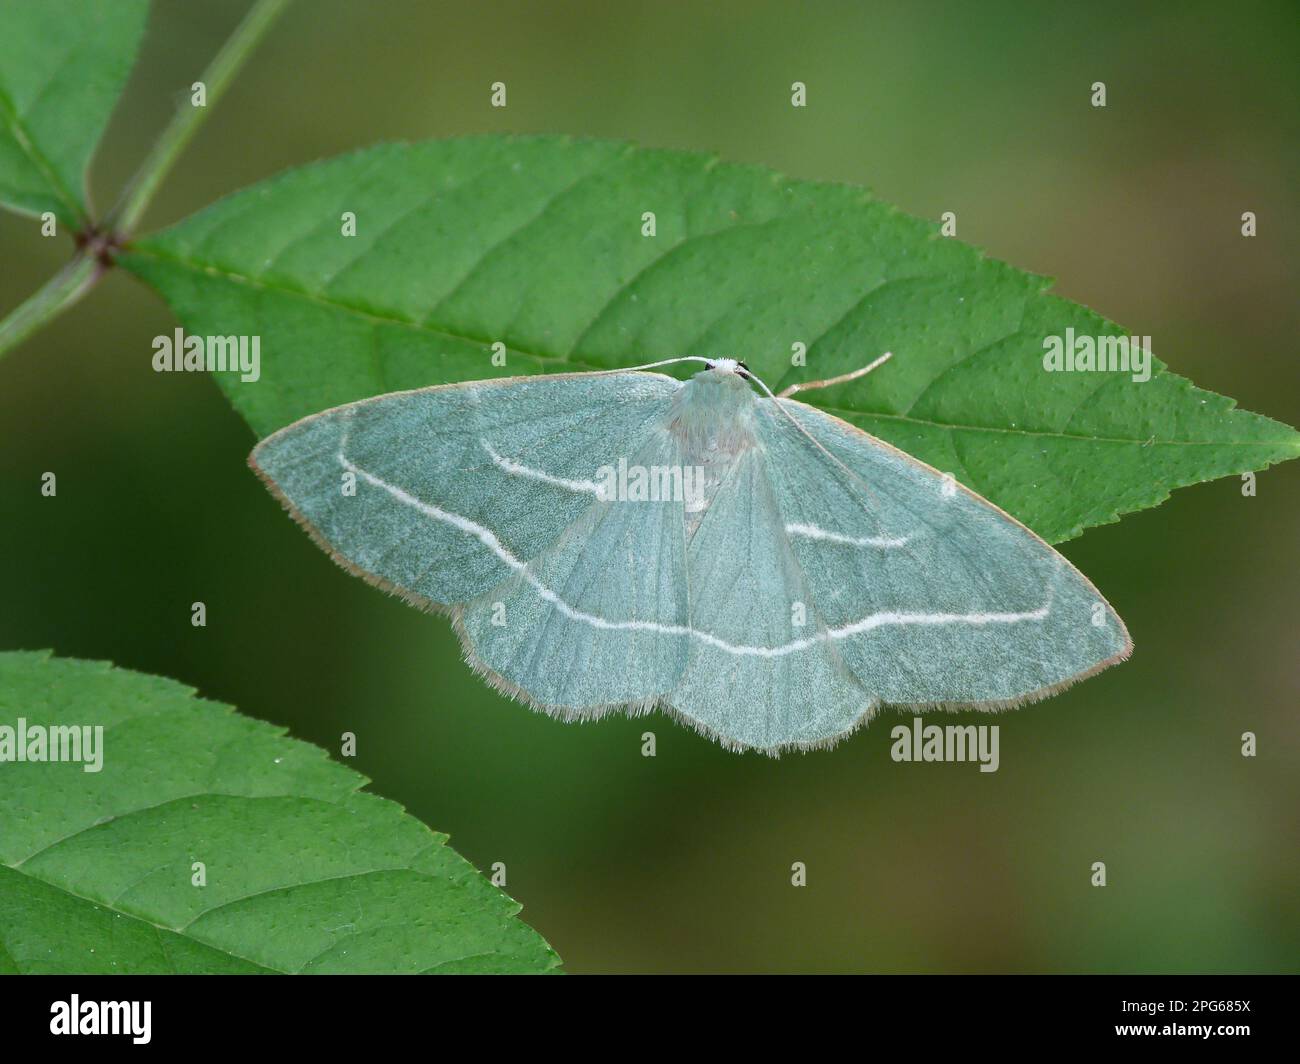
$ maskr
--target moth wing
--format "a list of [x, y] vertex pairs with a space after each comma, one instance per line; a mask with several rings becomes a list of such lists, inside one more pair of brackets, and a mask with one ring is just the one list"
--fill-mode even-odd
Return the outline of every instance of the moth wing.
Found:
[[[687, 660], [688, 593], [685, 572], [684, 496], [672, 490], [672, 470], [682, 467], [678, 447], [664, 420], [626, 458], [626, 465], [651, 497], [615, 497], [591, 502], [552, 545], [500, 585], [468, 602], [458, 621], [472, 652], [472, 663], [512, 691], [562, 717], [591, 717], [624, 704], [647, 709], [676, 682]], [[606, 455], [613, 441], [604, 440]]]
[[[786, 538], [770, 472], [772, 458], [754, 447], [743, 451], [717, 490], [689, 545], [687, 566], [693, 634], [688, 668], [668, 699], [676, 711], [728, 746], [775, 751], [785, 747], [817, 745], [850, 728], [871, 707], [872, 697], [841, 658], [834, 642], [817, 636], [826, 628], [814, 602], [814, 591]], [[800, 650], [778, 651], [803, 642]]]
[[782, 519], [812, 597], [845, 663], [873, 697], [899, 705], [970, 704], [995, 708], [1044, 696], [1128, 656], [1133, 646], [1123, 622], [1091, 583], [1060, 554], [1018, 522], [954, 480], [844, 422], [796, 400], [760, 401], [757, 421]]
[[390, 394], [328, 410], [290, 425], [259, 443], [248, 462], [315, 538], [346, 568], [421, 605], [451, 609], [490, 591], [559, 540], [594, 505], [597, 468], [640, 449], [662, 423], [679, 382], [663, 375], [633, 372], [609, 375], [569, 374], [481, 381]]

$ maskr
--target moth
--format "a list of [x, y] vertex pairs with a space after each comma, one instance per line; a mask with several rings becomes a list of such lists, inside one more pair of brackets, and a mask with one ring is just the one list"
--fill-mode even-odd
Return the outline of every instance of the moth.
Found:
[[[450, 615], [470, 666], [496, 688], [563, 720], [594, 719], [619, 709], [634, 715], [660, 708], [732, 750], [780, 751], [830, 746], [870, 720], [881, 706], [998, 710], [1043, 698], [1128, 656], [1133, 647], [1124, 623], [1086, 577], [1026, 527], [957, 481], [791, 394], [852, 379], [878, 366], [888, 355], [853, 373], [772, 393], [741, 361], [688, 356], [633, 369], [482, 380], [383, 395], [311, 415], [261, 441], [248, 462], [299, 522], [342, 567], [418, 606]], [[705, 364], [686, 381], [652, 370], [683, 360]]]

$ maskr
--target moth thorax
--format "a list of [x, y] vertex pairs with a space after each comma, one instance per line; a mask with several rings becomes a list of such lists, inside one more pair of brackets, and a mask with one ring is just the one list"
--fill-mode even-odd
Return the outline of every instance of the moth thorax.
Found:
[[679, 389], [674, 399], [674, 410], [670, 421], [673, 431], [688, 450], [735, 453], [751, 445], [753, 439], [752, 424], [755, 396], [750, 385], [734, 372], [710, 369], [696, 375]]

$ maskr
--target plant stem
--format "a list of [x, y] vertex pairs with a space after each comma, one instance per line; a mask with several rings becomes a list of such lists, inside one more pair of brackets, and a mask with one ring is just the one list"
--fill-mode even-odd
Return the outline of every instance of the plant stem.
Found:
[[156, 142], [139, 170], [131, 180], [118, 204], [110, 214], [104, 228], [120, 240], [132, 233], [155, 194], [157, 189], [206, 117], [210, 108], [216, 104], [244, 62], [287, 5], [290, 0], [257, 0], [200, 78], [206, 87], [206, 106], [198, 107], [184, 103]]
[[111, 253], [136, 226], [162, 182], [206, 116], [209, 108], [216, 104], [248, 56], [291, 0], [257, 0], [201, 76], [207, 90], [206, 107], [182, 106], [170, 122], [123, 193], [119, 203], [102, 225], [87, 225], [78, 238], [79, 246], [77, 255], [36, 292], [0, 321], [0, 356], [80, 299], [94, 286], [111, 265]]
[[0, 356], [27, 336], [79, 300], [98, 280], [105, 268], [91, 255], [79, 253], [35, 293], [16, 308], [0, 322]]

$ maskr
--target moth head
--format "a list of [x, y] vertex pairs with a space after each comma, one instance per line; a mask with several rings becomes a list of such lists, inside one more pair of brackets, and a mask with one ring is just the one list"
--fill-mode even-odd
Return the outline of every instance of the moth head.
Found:
[[709, 369], [727, 373], [733, 373], [748, 381], [753, 379], [746, 364], [742, 361], [726, 358], [710, 360], [706, 363]]

